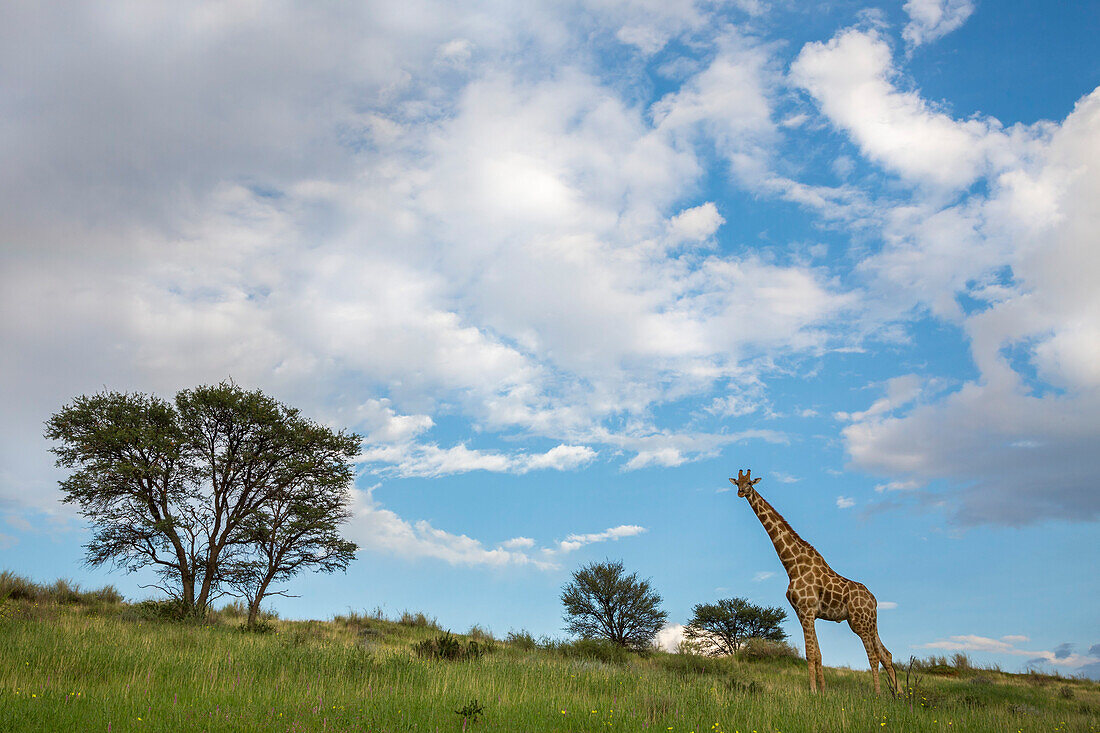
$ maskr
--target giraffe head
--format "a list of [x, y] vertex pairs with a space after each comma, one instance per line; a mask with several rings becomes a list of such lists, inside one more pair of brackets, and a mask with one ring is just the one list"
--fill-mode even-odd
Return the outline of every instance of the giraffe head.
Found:
[[737, 486], [737, 492], [739, 497], [744, 497], [754, 490], [753, 486], [761, 480], [761, 478], [751, 479], [751, 469], [743, 471], [739, 470], [739, 474], [737, 479], [730, 478], [731, 483]]

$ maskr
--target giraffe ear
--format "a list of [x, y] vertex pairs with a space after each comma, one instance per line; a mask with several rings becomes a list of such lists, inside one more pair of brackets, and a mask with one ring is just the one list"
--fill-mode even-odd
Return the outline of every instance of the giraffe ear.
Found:
[[737, 481], [735, 479], [731, 478], [729, 478], [729, 481], [735, 485], [737, 484]]
[[761, 478], [757, 478], [753, 480], [752, 480], [751, 484], [754, 485], [763, 479]]

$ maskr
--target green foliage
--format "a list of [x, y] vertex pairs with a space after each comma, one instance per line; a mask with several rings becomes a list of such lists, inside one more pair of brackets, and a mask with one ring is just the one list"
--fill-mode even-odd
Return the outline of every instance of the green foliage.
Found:
[[510, 631], [505, 638], [505, 642], [518, 649], [526, 651], [532, 651], [539, 648], [539, 643], [528, 631], [524, 630], [517, 631]]
[[668, 617], [660, 607], [663, 598], [650, 586], [649, 580], [640, 580], [636, 573], [626, 574], [622, 562], [606, 561], [602, 563], [592, 563], [573, 572], [573, 581], [564, 587], [561, 596], [566, 624], [566, 630], [585, 639], [605, 639], [623, 647], [640, 650], [648, 648]]
[[440, 628], [436, 619], [428, 616], [422, 612], [414, 613], [407, 611], [403, 611], [397, 622], [402, 625], [419, 628], [427, 628], [437, 630]]
[[0, 595], [11, 600], [18, 600], [37, 601], [39, 597], [45, 594], [45, 589], [26, 578], [15, 574], [10, 571], [5, 570], [0, 573]]
[[463, 721], [463, 731], [469, 726], [477, 723], [479, 718], [484, 712], [484, 706], [480, 705], [476, 697], [474, 699], [454, 712], [461, 717]]
[[468, 640], [464, 643], [449, 632], [445, 632], [435, 637], [426, 639], [412, 645], [413, 652], [417, 657], [455, 661], [460, 661], [476, 659], [495, 650], [495, 645], [490, 641], [479, 642], [474, 640]]
[[338, 526], [349, 517], [347, 488], [353, 477], [351, 459], [358, 453], [359, 436], [329, 430], [302, 417], [298, 411], [257, 391], [247, 392], [231, 382], [179, 391], [173, 403], [146, 394], [110, 392], [78, 397], [47, 420], [45, 436], [53, 441], [58, 466], [71, 471], [60, 484], [66, 502], [77, 505], [94, 530], [85, 555], [91, 565], [112, 564], [130, 571], [148, 567], [159, 573], [162, 590], [200, 616], [222, 588], [231, 588], [250, 602], [250, 621], [255, 621], [262, 598], [277, 592], [271, 586], [308, 567], [327, 572], [347, 568], [356, 546], [338, 536]]
[[782, 643], [787, 636], [780, 626], [788, 616], [782, 608], [756, 605], [743, 598], [729, 598], [710, 603], [694, 605], [692, 618], [684, 629], [684, 635], [689, 647], [706, 654], [719, 655], [731, 655], [736, 653], [746, 641], [753, 638]]
[[738, 658], [745, 661], [775, 660], [800, 663], [804, 661], [794, 647], [783, 641], [775, 641], [767, 639], [752, 638], [747, 640], [737, 654]]
[[173, 599], [161, 600], [149, 599], [130, 606], [124, 614], [127, 618], [141, 619], [151, 621], [180, 622], [199, 622], [212, 620], [205, 614], [197, 614], [193, 607], [188, 606], [179, 599]]

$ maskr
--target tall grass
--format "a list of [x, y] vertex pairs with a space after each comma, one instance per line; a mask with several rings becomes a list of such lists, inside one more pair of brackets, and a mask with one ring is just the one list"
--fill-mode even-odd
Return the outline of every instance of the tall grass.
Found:
[[[826, 692], [813, 697], [807, 690], [806, 668], [785, 658], [717, 659], [660, 653], [603, 660], [583, 644], [527, 644], [522, 633], [494, 645], [494, 652], [455, 660], [416, 655], [412, 647], [441, 635], [435, 628], [351, 612], [330, 622], [275, 620], [273, 634], [243, 634], [235, 623], [182, 624], [137, 617], [105, 609], [19, 600], [0, 622], [0, 730], [307, 731], [359, 730], [382, 731], [603, 731], [607, 730], [677, 732], [900, 730], [910, 731], [1099, 730], [1100, 684], [1064, 679], [1057, 685], [1036, 685], [1019, 676], [983, 671], [988, 680], [976, 682], [971, 674], [948, 679], [926, 674], [921, 683], [921, 701], [872, 695], [868, 671], [826, 670]], [[464, 646], [471, 639], [455, 634]]]
[[60, 578], [50, 585], [41, 585], [7, 570], [0, 571], [0, 599], [47, 603], [95, 605], [100, 604], [120, 604], [125, 600], [122, 594], [111, 584], [96, 590], [84, 591], [77, 584]]

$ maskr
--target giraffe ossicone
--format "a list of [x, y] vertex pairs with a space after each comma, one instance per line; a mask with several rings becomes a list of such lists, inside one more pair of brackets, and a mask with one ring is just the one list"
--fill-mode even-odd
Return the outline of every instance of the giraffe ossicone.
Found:
[[815, 548], [797, 534], [786, 521], [753, 487], [761, 478], [751, 479], [751, 470], [738, 471], [738, 479], [729, 479], [737, 488], [738, 497], [745, 497], [771, 539], [790, 580], [786, 596], [794, 609], [804, 632], [811, 693], [824, 688], [823, 667], [814, 624], [818, 618], [836, 622], [846, 621], [863, 642], [871, 668], [875, 693], [880, 693], [879, 664], [883, 666], [894, 691], [899, 690], [891, 654], [882, 643], [877, 630], [877, 600], [863, 584], [844, 577], [832, 570]]

